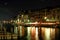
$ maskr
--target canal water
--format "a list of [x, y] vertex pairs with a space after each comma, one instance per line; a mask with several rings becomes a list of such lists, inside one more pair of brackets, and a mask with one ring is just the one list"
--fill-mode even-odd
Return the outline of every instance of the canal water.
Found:
[[[41, 27], [24, 27], [22, 31], [20, 30], [22, 33], [20, 33], [20, 40], [59, 40], [60, 36], [60, 29], [58, 28], [53, 28]], [[24, 31], [23, 32], [23, 30], [24, 30]]]

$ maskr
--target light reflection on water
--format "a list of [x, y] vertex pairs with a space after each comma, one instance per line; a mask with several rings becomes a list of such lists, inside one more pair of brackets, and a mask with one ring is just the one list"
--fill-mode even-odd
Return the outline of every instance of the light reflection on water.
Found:
[[50, 28], [45, 28], [45, 40], [50, 40]]
[[55, 28], [50, 28], [50, 36], [51, 40], [55, 40]]
[[35, 26], [34, 28], [33, 26], [31, 29], [31, 40], [35, 40], [36, 30]]
[[[27, 36], [27, 40], [41, 40], [39, 37], [41, 35], [42, 38], [42, 40], [55, 40], [55, 36], [56, 36], [56, 34], [58, 35], [58, 33], [56, 33], [56, 29], [55, 28], [45, 28], [45, 27], [42, 27], [39, 29], [39, 27], [27, 27], [27, 35], [26, 36]], [[39, 30], [40, 30], [40, 33]], [[57, 31], [59, 31], [57, 30]], [[41, 33], [41, 34], [40, 34]]]
[[30, 34], [31, 27], [27, 27], [27, 39], [30, 40], [31, 39]]
[[38, 27], [36, 27], [36, 37], [35, 35], [36, 39], [37, 40], [39, 40], [38, 35]]
[[22, 26], [18, 27], [20, 28], [20, 36], [22, 36]]
[[37, 28], [33, 27], [27, 27], [27, 39], [30, 40], [38, 40], [38, 28], [36, 27]]

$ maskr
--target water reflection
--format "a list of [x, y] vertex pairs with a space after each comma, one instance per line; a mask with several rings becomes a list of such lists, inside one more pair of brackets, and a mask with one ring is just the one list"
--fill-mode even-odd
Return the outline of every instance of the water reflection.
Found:
[[30, 32], [31, 28], [32, 27], [27, 27], [27, 39], [30, 40], [31, 40]]
[[50, 34], [51, 40], [55, 40], [55, 28], [50, 28]]
[[[50, 28], [45, 28], [45, 40], [50, 40]], [[42, 31], [43, 31], [43, 30], [42, 29]]]
[[33, 26], [31, 29], [31, 40], [35, 40], [36, 30], [35, 26], [34, 28]]
[[27, 33], [26, 37], [27, 35], [27, 40], [55, 40], [57, 38], [58, 40], [57, 36], [58, 37], [57, 35], [59, 35], [60, 30], [59, 32], [60, 29], [52, 28], [39, 27], [27, 27]]
[[35, 35], [36, 39], [37, 40], [39, 40], [38, 35], [38, 27], [36, 27], [36, 37]]
[[20, 36], [22, 36], [22, 26], [19, 26], [20, 30]]

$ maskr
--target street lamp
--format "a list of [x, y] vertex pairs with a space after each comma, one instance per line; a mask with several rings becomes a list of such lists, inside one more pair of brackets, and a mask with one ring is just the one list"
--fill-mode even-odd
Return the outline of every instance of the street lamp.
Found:
[[45, 19], [47, 19], [46, 15], [44, 18]]
[[47, 19], [46, 15], [46, 11], [47, 11], [45, 8], [45, 15], [44, 19]]

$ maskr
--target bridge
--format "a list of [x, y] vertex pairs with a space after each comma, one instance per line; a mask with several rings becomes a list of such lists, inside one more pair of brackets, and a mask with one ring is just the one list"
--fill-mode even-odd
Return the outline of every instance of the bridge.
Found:
[[30, 26], [41, 27], [48, 27], [52, 26], [56, 27], [56, 26], [60, 25], [60, 23], [58, 22], [34, 22], [30, 23], [17, 23], [17, 25], [21, 25], [29, 27]]

